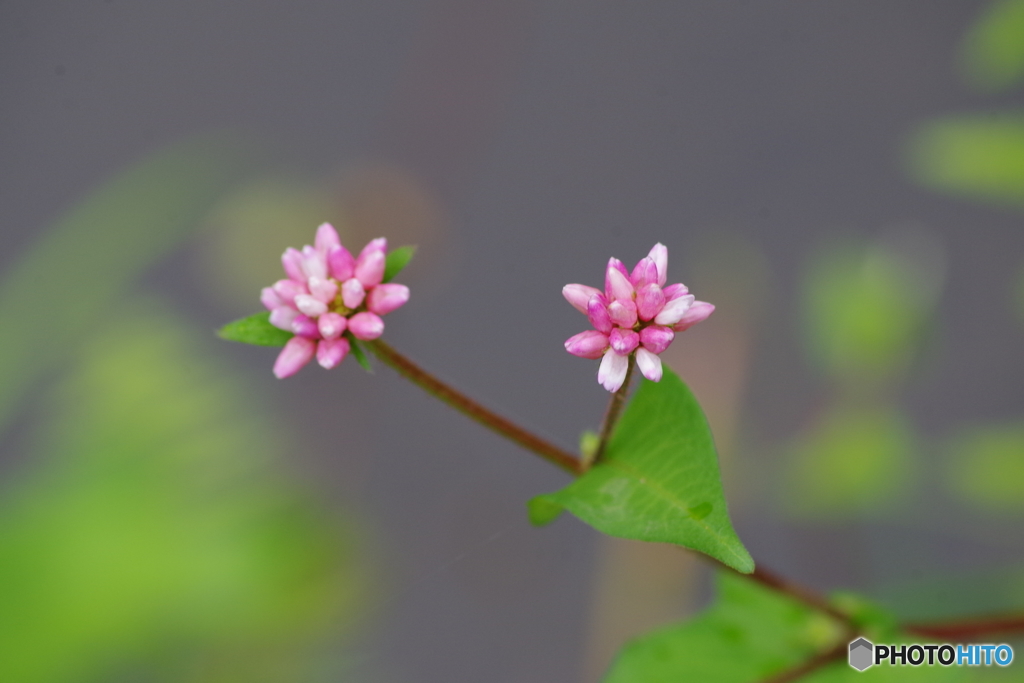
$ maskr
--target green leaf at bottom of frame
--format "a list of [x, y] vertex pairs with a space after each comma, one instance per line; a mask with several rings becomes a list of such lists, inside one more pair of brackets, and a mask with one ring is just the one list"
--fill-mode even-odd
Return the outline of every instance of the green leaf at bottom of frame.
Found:
[[603, 459], [563, 490], [537, 497], [529, 503], [531, 521], [542, 525], [557, 517], [557, 509], [564, 508], [603, 533], [623, 538], [676, 544], [704, 553], [743, 573], [752, 573], [755, 564], [732, 527], [722, 487], [716, 451], [708, 424], [696, 399], [679, 377], [666, 368], [661, 382], [644, 381], [617, 426]]
[[231, 341], [266, 346], [282, 347], [295, 335], [269, 324], [269, 312], [264, 311], [229, 323], [221, 328], [217, 333], [221, 338]]
[[[623, 647], [602, 683], [676, 683], [680, 681], [713, 681], [717, 683], [758, 683], [794, 673], [788, 680], [798, 680], [802, 683], [901, 683], [906, 680], [933, 683], [964, 683], [975, 678], [967, 667], [891, 665], [886, 661], [860, 672], [850, 666], [844, 650], [853, 637], [839, 621], [749, 579], [721, 571], [717, 577], [717, 595], [714, 604], [693, 619], [653, 631], [634, 640]], [[864, 629], [864, 637], [875, 644], [905, 644], [922, 641], [897, 630], [893, 617], [858, 596], [847, 595], [832, 602]], [[842, 650], [828, 663], [796, 676], [798, 668], [838, 647]]]
[[717, 579], [718, 595], [713, 605], [694, 619], [648, 633], [626, 645], [621, 651], [604, 679], [604, 683], [622, 683], [636, 681], [647, 683], [676, 683], [680, 681], [714, 681], [718, 683], [753, 683], [767, 679], [797, 665], [834, 645], [842, 636], [842, 628], [832, 619], [751, 581], [722, 571]]

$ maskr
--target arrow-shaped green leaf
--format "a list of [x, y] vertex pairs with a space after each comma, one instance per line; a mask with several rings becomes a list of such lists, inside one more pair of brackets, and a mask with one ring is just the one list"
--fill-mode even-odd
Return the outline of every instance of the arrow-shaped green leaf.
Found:
[[271, 325], [269, 321], [269, 312], [264, 311], [229, 323], [221, 328], [217, 335], [226, 340], [256, 345], [282, 347], [295, 335]]
[[540, 525], [551, 521], [565, 508], [598, 530], [613, 536], [681, 545], [704, 553], [744, 573], [754, 571], [753, 560], [735, 533], [729, 517], [721, 483], [717, 457], [711, 433], [699, 404], [683, 382], [667, 368], [660, 383], [643, 381], [616, 429], [603, 459], [580, 478], [562, 490], [535, 498], [529, 503], [531, 521]]

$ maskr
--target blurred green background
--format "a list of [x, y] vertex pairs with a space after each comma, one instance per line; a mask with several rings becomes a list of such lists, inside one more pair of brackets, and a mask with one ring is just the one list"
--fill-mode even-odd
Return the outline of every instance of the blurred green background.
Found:
[[852, 588], [911, 620], [1024, 609], [1024, 345], [1024, 1], [836, 4], [712, 2], [624, 7], [391, 0], [379, 3], [262, 2], [138, 7], [116, 3], [0, 3], [0, 199], [0, 679], [3, 683], [406, 681], [595, 681], [627, 638], [696, 613], [711, 596], [709, 574], [693, 557], [667, 548], [605, 539], [570, 519], [543, 531], [528, 527], [523, 501], [565, 483], [562, 475], [425, 399], [383, 368], [368, 376], [350, 363], [328, 374], [313, 366], [284, 383], [269, 376], [274, 351], [227, 344], [212, 336], [218, 324], [257, 311], [259, 289], [280, 277], [280, 251], [310, 242], [317, 224], [330, 219], [353, 249], [379, 235], [421, 248], [402, 280], [414, 288], [411, 304], [388, 320], [388, 339], [438, 373], [564, 445], [598, 422], [606, 397], [593, 380], [596, 367], [564, 355], [562, 340], [585, 326], [557, 294], [565, 282], [599, 283], [608, 255], [634, 262], [659, 240], [670, 248], [670, 277], [719, 307], [711, 321], [683, 335], [665, 356], [700, 398], [714, 427], [733, 518], [754, 558], [824, 592]]
[[[1018, 547], [1020, 516], [1024, 511], [1024, 420], [1008, 405], [1001, 420], [984, 419], [965, 406], [961, 415], [930, 431], [907, 415], [907, 387], [928, 382], [927, 374], [939, 361], [963, 363], [967, 359], [940, 360], [944, 331], [956, 323], [961, 308], [950, 304], [948, 273], [961, 255], [946, 249], [937, 234], [909, 224], [862, 244], [830, 245], [809, 261], [805, 283], [804, 322], [809, 351], [832, 386], [830, 396], [789, 448], [788, 484], [781, 489], [788, 508], [795, 516], [837, 520], [892, 516], [926, 527], [920, 520], [932, 514], [946, 533], [1010, 550]], [[920, 123], [909, 135], [903, 150], [908, 177], [923, 186], [951, 196], [1019, 212], [1024, 191], [1024, 111], [1012, 100], [992, 102], [1000, 93], [1024, 93], [1024, 1], [999, 0], [987, 6], [967, 28], [955, 59], [964, 84], [982, 95], [985, 111], [943, 115]], [[930, 578], [903, 593], [907, 579], [887, 589], [885, 596], [910, 618], [937, 618], [952, 611], [998, 612], [1024, 608], [1024, 572], [1014, 560], [997, 563], [989, 572], [953, 571], [943, 579]], [[1013, 272], [999, 287], [974, 304], [993, 309], [1020, 332], [1019, 276]], [[1020, 249], [1013, 250], [1019, 272], [1024, 272]], [[1018, 367], [1019, 354], [1001, 360]], [[990, 240], [978, 225], [978, 240]], [[992, 333], [981, 328], [974, 333], [983, 338]]]
[[60, 222], [9, 272], [0, 295], [0, 308], [8, 320], [32, 320], [31, 325], [9, 326], [3, 337], [0, 414], [8, 427], [29, 400], [47, 409], [29, 423], [18, 443], [24, 459], [4, 482], [0, 520], [0, 681], [266, 681], [335, 679], [344, 663], [333, 640], [345, 631], [365, 601], [369, 575], [349, 519], [326, 506], [314, 488], [282, 470], [289, 442], [267, 403], [254, 400], [251, 385], [220, 353], [209, 333], [182, 316], [169, 301], [138, 289], [136, 278], [186, 238], [253, 160], [240, 147], [203, 140], [163, 151], [106, 184]]

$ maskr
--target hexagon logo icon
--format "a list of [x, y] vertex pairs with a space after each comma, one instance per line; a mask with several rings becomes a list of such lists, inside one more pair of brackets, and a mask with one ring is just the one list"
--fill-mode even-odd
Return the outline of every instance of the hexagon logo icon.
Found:
[[873, 644], [865, 638], [861, 637], [849, 644], [849, 665], [859, 671], [863, 671], [873, 665]]

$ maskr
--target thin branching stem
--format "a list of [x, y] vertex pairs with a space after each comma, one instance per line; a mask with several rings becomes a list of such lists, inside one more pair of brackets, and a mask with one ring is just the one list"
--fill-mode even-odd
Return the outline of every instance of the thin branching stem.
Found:
[[612, 395], [605, 414], [599, 436], [599, 441], [593, 457], [594, 462], [599, 461], [603, 456], [625, 404], [635, 366], [635, 357], [631, 354], [628, 359], [627, 371], [621, 387]]
[[856, 628], [850, 616], [834, 607], [828, 600], [813, 590], [784, 578], [757, 564], [753, 573], [745, 576], [775, 591], [789, 596], [805, 604], [838, 620], [852, 629]]
[[426, 371], [382, 340], [378, 339], [366, 344], [376, 357], [423, 390], [479, 423], [572, 474], [581, 474], [584, 470], [582, 461], [573, 454], [528, 431], [484, 406]]
[[[1007, 635], [1024, 633], [1024, 615], [1009, 615], [987, 618], [977, 618], [955, 621], [917, 624], [913, 623], [903, 624], [900, 630], [931, 640], [943, 642], [968, 642], [996, 635]], [[848, 650], [848, 643], [858, 636], [858, 631], [854, 630], [846, 633], [833, 647], [818, 654], [797, 666], [764, 680], [763, 683], [790, 683], [834, 662], [844, 660]]]
[[843, 638], [831, 648], [790, 669], [785, 670], [767, 679], [762, 683], [790, 683], [836, 661], [840, 661], [846, 656], [848, 645], [848, 638]]
[[907, 623], [902, 628], [909, 633], [929, 638], [954, 642], [966, 642], [993, 635], [1018, 634], [1024, 633], [1024, 613], [1014, 615], [1002, 615], [983, 618], [975, 618], [945, 622], [925, 623]]
[[[493, 431], [578, 477], [586, 471], [586, 466], [580, 458], [500, 416], [426, 371], [379, 339], [366, 344], [377, 358], [428, 393]], [[836, 645], [794, 667], [767, 679], [764, 683], [789, 683], [844, 657], [849, 643], [861, 630], [850, 616], [835, 608], [828, 600], [811, 589], [784, 578], [758, 565], [753, 572], [744, 576], [778, 593], [786, 595], [841, 622], [845, 628], [845, 634]], [[970, 641], [987, 635], [1024, 633], [1024, 615], [1003, 616], [931, 623], [912, 623], [901, 626], [904, 631], [924, 637], [952, 641]], [[623, 385], [612, 397], [604, 417], [595, 459], [602, 456], [624, 407], [636, 361], [631, 357]], [[708, 556], [702, 555], [723, 569], [734, 570]]]

